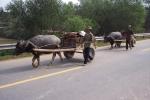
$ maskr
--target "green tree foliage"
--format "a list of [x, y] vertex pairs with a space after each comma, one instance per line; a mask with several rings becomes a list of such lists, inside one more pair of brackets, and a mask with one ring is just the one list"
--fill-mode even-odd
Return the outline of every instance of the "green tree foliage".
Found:
[[15, 38], [27, 36], [29, 34], [25, 34], [25, 24], [23, 23], [27, 22], [25, 20], [26, 16], [26, 12], [24, 11], [26, 11], [25, 4], [22, 0], [13, 0], [7, 7], [7, 9], [9, 13], [11, 18], [10, 19], [9, 25], [8, 27], [8, 31], [6, 32], [6, 36], [9, 37]]
[[76, 12], [75, 5], [71, 2], [67, 3], [69, 4], [64, 4], [66, 3], [62, 4], [61, 9], [61, 19], [60, 23], [62, 26], [61, 25], [61, 30], [67, 31], [65, 30], [64, 21], [65, 23], [67, 19], [68, 21], [68, 18], [75, 16]]
[[29, 25], [31, 29], [32, 26], [33, 31], [35, 31], [35, 34], [36, 32], [35, 30], [37, 30], [37, 32], [41, 31], [41, 30], [50, 29], [54, 29], [59, 25], [60, 17], [59, 18], [60, 14], [60, 8], [61, 4], [60, 6], [61, 2], [58, 0], [29, 0], [26, 2], [27, 14], [29, 18], [27, 19], [31, 19], [29, 20], [33, 22], [31, 23], [35, 25]]
[[10, 36], [16, 38], [28, 38], [34, 35], [41, 34], [42, 34], [43, 30], [58, 30], [71, 31], [75, 31], [84, 30], [81, 28], [84, 28], [87, 23], [91, 23], [91, 21], [87, 19], [82, 19], [82, 17], [77, 16], [76, 13], [76, 6], [72, 3], [64, 4], [59, 0], [26, 0], [25, 2], [22, 0], [13, 0], [7, 7], [7, 9], [9, 12], [11, 16], [10, 31]]
[[96, 32], [98, 34], [108, 33], [112, 31], [118, 31], [125, 30], [129, 24], [131, 24], [136, 32], [138, 31], [142, 31], [145, 18], [145, 10], [141, 0], [78, 0], [80, 1], [80, 5], [75, 5], [72, 3], [65, 4], [60, 0], [12, 0], [10, 4], [7, 7], [7, 13], [4, 15], [7, 15], [7, 23], [8, 25], [4, 33], [5, 36], [16, 38], [23, 38], [25, 39], [38, 34], [43, 34], [43, 30], [54, 30], [75, 31], [79, 31], [83, 30], [86, 26], [93, 26], [93, 28]]
[[3, 8], [1, 6], [0, 11], [0, 36], [7, 37], [8, 33], [7, 35], [8, 29], [10, 27], [8, 27], [10, 20], [9, 13], [5, 12]]
[[7, 7], [7, 9], [10, 13], [12, 19], [11, 20], [12, 24], [11, 25], [11, 35], [16, 38], [19, 37], [23, 38], [27, 38], [37, 34], [42, 34], [42, 30], [50, 29], [52, 30], [58, 27], [59, 27], [60, 17], [58, 17], [62, 14], [60, 14], [60, 10], [61, 2], [58, 0], [26, 0], [25, 2], [22, 0], [13, 0]]
[[80, 0], [81, 4], [80, 9], [80, 13], [81, 15], [92, 19], [96, 21], [98, 25], [96, 28], [97, 28], [97, 32], [102, 33], [108, 33], [112, 31], [118, 31], [126, 29], [129, 24], [130, 24], [134, 27], [135, 31], [141, 31], [143, 26], [145, 13], [144, 12], [144, 8], [141, 2], [141, 0]]
[[69, 4], [63, 4], [62, 7], [62, 14], [65, 21], [68, 17], [74, 17], [72, 16], [76, 15], [76, 10], [75, 5], [71, 2], [67, 3]]
[[77, 15], [77, 6], [75, 5], [71, 2], [67, 3], [69, 4], [64, 4], [62, 8], [63, 10], [63, 14], [62, 12], [63, 18], [62, 16], [63, 20], [61, 21], [64, 21], [63, 25], [64, 31], [71, 31], [69, 32], [74, 31], [79, 31], [84, 30], [85, 27], [91, 25], [89, 26], [93, 26], [94, 25], [92, 20], [87, 18], [82, 18], [82, 17]]
[[145, 27], [146, 32], [150, 32], [150, 0], [144, 0], [146, 12], [146, 16]]
[[69, 17], [65, 22], [64, 27], [65, 25], [65, 30], [68, 31], [80, 31], [84, 29], [88, 26], [93, 26], [93, 24], [92, 20], [85, 18], [79, 17], [81, 16], [72, 16], [74, 17]]

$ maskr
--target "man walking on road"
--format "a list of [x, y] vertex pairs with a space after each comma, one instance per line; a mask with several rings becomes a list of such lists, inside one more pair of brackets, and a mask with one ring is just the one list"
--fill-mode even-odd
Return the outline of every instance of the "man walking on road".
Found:
[[94, 37], [91, 31], [92, 29], [92, 27], [88, 26], [90, 27], [88, 27], [84, 30], [86, 33], [84, 37], [84, 48], [83, 52], [84, 56], [84, 64], [88, 64], [86, 63], [90, 61], [88, 60], [93, 60], [93, 59], [90, 55], [90, 48], [92, 43], [94, 39], [93, 40]]
[[128, 29], [126, 33], [126, 50], [128, 50], [128, 47], [129, 45], [130, 49], [135, 46], [133, 45], [134, 43], [133, 44], [134, 39], [134, 34], [132, 30], [132, 26], [130, 25], [129, 24]]

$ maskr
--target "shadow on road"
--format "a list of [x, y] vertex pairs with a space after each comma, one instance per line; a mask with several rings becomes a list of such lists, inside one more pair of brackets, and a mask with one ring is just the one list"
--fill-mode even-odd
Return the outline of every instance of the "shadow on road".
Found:
[[37, 68], [33, 68], [32, 65], [33, 64], [31, 64], [16, 66], [9, 68], [9, 66], [7, 66], [7, 69], [4, 69], [0, 70], [0, 75], [4, 74], [23, 73], [23, 72], [36, 71], [46, 69], [50, 70], [53, 69], [57, 69], [68, 68], [72, 67], [81, 66], [83, 65], [83, 59], [71, 58], [73, 59], [66, 60], [68, 59], [64, 59], [63, 61], [58, 60], [60, 59], [55, 59], [54, 63], [53, 64], [49, 64], [49, 60], [47, 60], [41, 61], [40, 66]]
[[[41, 66], [38, 67], [43, 67], [43, 65], [47, 67], [49, 69], [63, 68], [67, 68], [79, 66], [83, 66], [83, 59], [73, 58], [71, 59], [65, 59], [62, 61], [61, 61], [57, 59], [55, 60], [53, 64], [41, 63]], [[48, 65], [45, 65], [46, 64]]]
[[2, 70], [0, 70], [0, 75], [3, 74], [10, 74], [24, 72], [29, 71], [34, 69], [28, 65], [27, 66], [23, 66], [17, 67], [9, 68]]

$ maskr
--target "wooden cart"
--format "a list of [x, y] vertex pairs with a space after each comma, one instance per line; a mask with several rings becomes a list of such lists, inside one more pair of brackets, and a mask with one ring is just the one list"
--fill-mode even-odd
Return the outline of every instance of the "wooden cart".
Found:
[[[61, 44], [59, 49], [34, 49], [35, 52], [41, 52], [50, 53], [59, 52], [63, 52], [63, 53], [67, 60], [68, 59], [74, 58], [73, 57], [75, 53], [82, 53], [83, 55], [83, 37], [78, 34], [78, 32], [66, 32], [68, 33], [64, 33], [61, 38]], [[39, 64], [38, 60], [36, 58], [35, 61], [33, 61], [32, 65], [34, 65], [32, 66], [36, 68], [40, 65]], [[95, 53], [95, 52], [94, 48], [92, 48], [91, 47], [90, 54], [94, 59]], [[37, 60], [37, 63], [34, 62], [36, 62]], [[94, 47], [93, 45], [92, 47]]]

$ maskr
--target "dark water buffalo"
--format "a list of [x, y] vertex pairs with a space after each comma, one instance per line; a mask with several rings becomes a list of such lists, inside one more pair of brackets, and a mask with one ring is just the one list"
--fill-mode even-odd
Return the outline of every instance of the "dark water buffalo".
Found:
[[121, 32], [111, 32], [109, 35], [104, 37], [104, 41], [106, 42], [110, 42], [111, 46], [112, 49], [115, 42], [115, 46], [120, 47], [122, 41], [118, 41], [116, 42], [113, 40], [120, 40], [124, 39], [124, 37]]
[[[44, 53], [45, 52], [37, 52], [32, 50], [35, 49], [55, 49], [59, 48], [59, 45], [61, 41], [59, 38], [54, 35], [38, 35], [26, 41], [22, 40], [17, 42], [15, 51], [16, 55], [18, 55], [25, 52], [30, 52], [34, 55], [32, 61], [33, 68], [34, 67], [38, 67], [40, 60], [40, 55]], [[51, 64], [53, 62], [56, 55], [57, 54], [60, 56], [60, 57], [62, 61], [62, 57], [60, 52], [56, 52], [56, 53], [53, 53]], [[34, 63], [37, 59], [38, 64], [36, 66]]]

